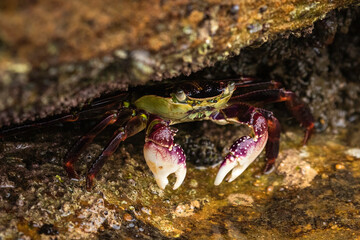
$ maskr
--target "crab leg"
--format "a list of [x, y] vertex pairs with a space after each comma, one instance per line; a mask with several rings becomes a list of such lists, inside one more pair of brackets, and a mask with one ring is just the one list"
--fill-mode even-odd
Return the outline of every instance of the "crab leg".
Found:
[[108, 116], [104, 119], [92, 129], [85, 135], [80, 138], [76, 143], [69, 151], [66, 155], [64, 161], [64, 167], [70, 178], [78, 178], [78, 175], [74, 169], [74, 164], [78, 159], [79, 156], [88, 145], [92, 142], [95, 137], [109, 125], [115, 123], [118, 118], [118, 114], [115, 113]]
[[139, 132], [143, 130], [146, 126], [147, 116], [144, 114], [138, 114], [129, 120], [124, 127], [122, 127], [115, 132], [113, 137], [99, 156], [92, 164], [88, 171], [86, 179], [86, 186], [87, 190], [91, 189], [93, 182], [93, 180], [102, 167], [105, 163], [108, 158], [115, 152], [121, 142]]
[[70, 178], [78, 179], [78, 175], [74, 169], [74, 164], [78, 159], [79, 156], [94, 139], [94, 138], [108, 126], [120, 121], [128, 121], [132, 113], [129, 113], [130, 109], [124, 109], [116, 113], [109, 115], [105, 118], [86, 134], [79, 139], [67, 153], [64, 159], [64, 167]]
[[176, 177], [176, 181], [173, 187], [174, 190], [180, 186], [184, 180], [186, 175], [186, 157], [181, 146], [174, 144], [174, 137], [177, 130], [169, 127], [169, 123], [157, 117], [153, 117], [148, 123], [146, 136], [144, 148], [144, 157], [150, 169], [153, 173], [156, 181], [158, 185], [161, 189], [165, 189], [166, 185], [169, 183], [167, 178], [170, 174], [175, 173]]
[[51, 119], [46, 120], [42, 120], [34, 123], [25, 124], [2, 130], [0, 130], [0, 138], [13, 135], [22, 132], [26, 132], [33, 129], [46, 127], [66, 122], [73, 122], [81, 120], [92, 119], [98, 118], [103, 116], [106, 111], [108, 115], [109, 114], [117, 112], [111, 110], [116, 109], [122, 109], [124, 101], [121, 101], [127, 98], [127, 94], [118, 94], [118, 95], [111, 97], [105, 99], [97, 100], [89, 104], [85, 104], [82, 110], [73, 113], [58, 117], [55, 117]]
[[18, 133], [21, 132], [25, 132], [35, 128], [39, 128], [43, 127], [57, 124], [63, 122], [73, 122], [78, 120], [78, 116], [76, 115], [66, 115], [59, 118], [54, 119], [42, 122], [41, 122], [26, 124], [3, 130], [0, 131], [0, 138], [13, 135]]
[[262, 103], [281, 102], [285, 102], [289, 110], [298, 122], [300, 122], [303, 127], [306, 128], [302, 144], [305, 145], [310, 138], [314, 130], [314, 120], [310, 110], [308, 106], [299, 99], [293, 92], [282, 89], [267, 89], [265, 90], [260, 90], [233, 97], [231, 101], [241, 102], [245, 101], [249, 102]]
[[268, 139], [268, 126], [266, 118], [254, 107], [243, 104], [234, 104], [213, 115], [211, 120], [221, 123], [225, 122], [228, 123], [236, 123], [247, 124], [252, 130], [252, 136], [244, 136], [235, 141], [229, 149], [229, 151], [221, 165], [215, 180], [214, 184], [219, 185], [230, 171], [232, 171], [226, 180], [230, 182], [236, 178], [254, 161], [264, 148]]
[[[278, 89], [281, 87], [281, 83], [276, 81], [272, 81], [258, 82], [254, 81], [254, 82], [249, 81], [251, 82], [245, 83], [235, 84], [236, 88], [237, 94], [244, 94], [249, 93], [255, 91], [267, 89]], [[236, 99], [236, 95], [234, 98]]]
[[272, 112], [261, 109], [259, 109], [265, 117], [267, 119], [268, 127], [268, 140], [265, 148], [266, 160], [266, 165], [264, 169], [264, 173], [267, 174], [271, 173], [274, 169], [274, 164], [279, 152], [279, 146], [281, 127], [279, 122], [278, 119], [273, 116]]

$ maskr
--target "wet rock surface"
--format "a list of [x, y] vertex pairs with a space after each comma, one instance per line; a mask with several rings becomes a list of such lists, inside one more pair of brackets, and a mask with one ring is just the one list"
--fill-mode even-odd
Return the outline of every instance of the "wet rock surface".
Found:
[[[106, 164], [98, 176], [92, 191], [86, 192], [84, 175], [89, 164], [100, 152], [102, 147], [112, 135], [110, 131], [101, 135], [82, 155], [77, 167], [81, 173], [80, 182], [68, 179], [61, 163], [66, 151], [88, 126], [75, 123], [43, 131], [35, 131], [31, 134], [12, 137], [0, 143], [1, 155], [0, 216], [0, 236], [4, 238], [24, 238], [41, 239], [47, 236], [61, 239], [136, 238], [166, 238], [192, 239], [200, 237], [213, 239], [245, 237], [249, 239], [267, 238], [272, 239], [280, 239], [310, 237], [317, 239], [342, 237], [349, 239], [360, 233], [359, 207], [360, 203], [360, 160], [354, 152], [360, 151], [360, 145], [349, 148], [346, 137], [348, 130], [341, 130], [339, 134], [322, 133], [316, 134], [307, 146], [300, 147], [303, 132], [300, 128], [283, 125], [285, 131], [281, 136], [281, 154], [288, 157], [295, 152], [301, 159], [300, 164], [289, 164], [280, 157], [276, 172], [265, 176], [262, 172], [265, 163], [263, 154], [237, 179], [231, 183], [223, 183], [215, 188], [213, 184], [218, 167], [210, 167], [199, 169], [189, 162], [187, 176], [182, 186], [175, 191], [168, 187], [164, 190], [159, 189], [142, 156], [143, 136], [139, 135], [126, 141]], [[220, 126], [213, 124], [195, 123], [200, 132], [209, 129], [220, 129], [223, 135], [213, 135], [208, 141], [214, 141], [220, 137], [225, 139], [228, 131], [233, 132], [233, 138], [243, 135], [247, 130], [230, 126]], [[184, 134], [189, 134], [193, 131], [191, 127], [186, 125], [180, 128]], [[304, 169], [311, 169], [315, 172], [309, 179]], [[224, 142], [218, 144], [225, 148], [230, 145]], [[280, 166], [286, 163], [286, 173]], [[45, 144], [51, 140], [51, 145]]]
[[[334, 12], [310, 28], [287, 34], [288, 39], [279, 39], [255, 48], [244, 48], [239, 56], [190, 76], [188, 78], [223, 78], [241, 75], [248, 75], [281, 80], [287, 88], [294, 90], [311, 108], [317, 120], [318, 133], [312, 138], [307, 146], [300, 146], [303, 132], [289, 116], [280, 103], [270, 106], [282, 122], [281, 153], [276, 171], [268, 175], [263, 175], [264, 153], [234, 182], [213, 186], [218, 167], [197, 168], [197, 156], [217, 159], [238, 136], [242, 136], [248, 129], [234, 126], [220, 126], [210, 123], [195, 123], [178, 126], [182, 133], [177, 135], [177, 141], [186, 146], [187, 138], [193, 138], [190, 151], [194, 153], [195, 163], [189, 163], [187, 176], [183, 185], [175, 192], [171, 188], [159, 189], [142, 156], [144, 134], [139, 134], [127, 140], [109, 160], [97, 177], [94, 188], [90, 192], [86, 192], [84, 175], [88, 166], [98, 155], [111, 137], [114, 129], [109, 129], [99, 136], [81, 156], [77, 167], [82, 177], [78, 182], [68, 179], [62, 165], [63, 158], [75, 141], [92, 127], [95, 121], [69, 123], [48, 128], [40, 128], [0, 140], [0, 238], [41, 239], [137, 239], [220, 239], [224, 238], [273, 239], [305, 238], [320, 239], [355, 239], [360, 233], [360, 194], [359, 190], [360, 178], [359, 139], [358, 135], [360, 106], [359, 99], [359, 7]], [[64, 111], [100, 93], [82, 87], [73, 75], [77, 70], [70, 66], [69, 75], [55, 74], [56, 81], [75, 81], [70, 86], [76, 86], [78, 96], [73, 98], [70, 105], [54, 105], [40, 111], [30, 104], [27, 112], [22, 108], [1, 112], [1, 124], [5, 125]], [[8, 84], [14, 84], [14, 92], [6, 93], [31, 102], [31, 95], [23, 94], [16, 86], [24, 80], [23, 65], [18, 66], [9, 76]], [[44, 92], [50, 95], [57, 89], [50, 80], [43, 89], [53, 89]], [[32, 79], [47, 79], [48, 75], [42, 76], [41, 71], [32, 73]], [[103, 90], [109, 90], [107, 84], [127, 88], [115, 81], [105, 84]], [[79, 73], [86, 73], [84, 79], [92, 74], [85, 68]], [[112, 72], [104, 71], [104, 78], [110, 76]], [[203, 143], [211, 152], [201, 149]], [[49, 99], [45, 97], [43, 101], [47, 104]], [[0, 99], [8, 99], [6, 94]], [[200, 133], [194, 135], [194, 129]]]

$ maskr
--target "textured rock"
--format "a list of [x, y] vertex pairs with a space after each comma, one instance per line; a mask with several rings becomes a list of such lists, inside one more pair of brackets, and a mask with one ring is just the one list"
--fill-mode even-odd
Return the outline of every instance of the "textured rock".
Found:
[[[290, 128], [287, 114], [280, 108], [271, 108], [282, 122], [281, 151], [284, 155], [292, 153], [305, 162], [282, 162], [286, 168], [285, 177], [275, 174], [262, 175], [264, 164], [263, 154], [234, 183], [224, 183], [217, 187], [212, 186], [217, 168], [198, 168], [190, 163], [184, 184], [177, 190], [159, 189], [142, 156], [144, 135], [139, 134], [125, 141], [108, 161], [97, 176], [94, 188], [91, 192], [86, 192], [84, 175], [87, 167], [97, 157], [112, 135], [110, 130], [100, 134], [82, 155], [76, 166], [82, 178], [78, 181], [69, 180], [61, 162], [69, 149], [95, 122], [85, 121], [36, 130], [0, 140], [0, 238], [7, 239], [174, 239], [228, 239], [288, 239], [292, 238], [331, 239], [351, 239], [360, 234], [359, 210], [360, 206], [360, 162], [355, 150], [359, 148], [360, 78], [359, 7], [331, 11], [323, 20], [307, 24], [305, 20], [316, 18], [329, 10], [319, 2], [296, 13], [309, 13], [316, 9], [314, 16], [306, 14], [297, 23], [309, 26], [298, 30], [283, 27], [274, 38], [260, 46], [256, 44], [243, 48], [238, 56], [224, 61], [220, 58], [213, 68], [207, 68], [189, 77], [194, 78], [202, 77], [210, 79], [232, 77], [242, 74], [280, 80], [309, 104], [317, 120], [317, 130], [324, 130], [330, 124], [338, 134], [328, 131], [315, 134], [306, 147], [298, 146], [303, 136], [300, 128]], [[32, 35], [34, 31], [48, 30], [49, 18], [42, 26], [34, 13], [40, 12], [56, 19], [55, 23], [61, 25], [61, 19], [52, 9], [57, 8], [62, 11], [62, 2], [43, 2], [39, 0], [20, 5], [17, 1], [0, 1], [0, 24], [18, 24], [8, 28], [0, 28], [0, 126], [70, 110], [70, 106], [79, 107], [86, 100], [117, 89], [126, 89], [129, 84], [141, 84], [155, 74], [148, 66], [156, 56], [173, 56], [167, 59], [182, 59], [182, 51], [177, 55], [162, 46], [158, 50], [130, 49], [105, 50], [101, 58], [95, 50], [102, 45], [92, 43], [94, 51], [82, 52], [94, 38], [98, 40], [102, 34], [85, 31], [90, 35], [82, 35], [80, 30], [72, 32], [72, 37], [91, 36], [85, 41], [72, 41], [73, 50], [67, 50], [68, 44], [46, 45], [54, 40], [46, 36], [46, 31], [31, 38], [12, 38], [6, 31], [14, 33], [25, 23], [44, 27], [16, 33]], [[235, 126], [220, 126], [206, 122], [177, 125], [180, 130], [176, 138], [190, 146], [194, 157], [223, 156], [222, 149], [227, 149], [236, 136], [242, 136], [246, 130]], [[81, 9], [68, 7], [82, 2], [67, 3], [67, 16], [83, 20], [83, 24], [89, 24], [85, 19], [96, 17], [90, 13], [97, 10], [93, 2]], [[185, 57], [184, 61], [167, 61], [169, 68], [160, 69], [158, 79], [162, 79], [167, 71], [176, 65], [182, 67], [169, 72], [174, 76], [198, 66]], [[198, 20], [205, 17], [198, 8], [190, 8], [188, 15], [191, 21], [200, 25], [206, 22]], [[308, 166], [319, 172], [315, 178], [308, 178], [304, 185], [302, 168]], [[253, 26], [245, 30], [253, 32], [250, 36], [257, 37], [259, 26]], [[32, 13], [33, 21], [21, 20], [23, 15]], [[334, 2], [326, 6], [345, 6], [348, 2]], [[109, 29], [114, 32], [123, 25], [112, 25]], [[45, 45], [33, 46], [33, 41], [44, 41]], [[203, 144], [214, 151], [203, 153]], [[201, 67], [213, 63], [204, 58]], [[282, 9], [289, 5], [285, 1], [276, 9]], [[59, 36], [66, 43], [67, 35], [62, 32]], [[269, 6], [260, 10], [264, 14], [271, 10]], [[180, 9], [171, 9], [174, 18]], [[235, 4], [229, 14], [238, 10]], [[90, 14], [84, 18], [78, 11]], [[205, 20], [211, 19], [207, 9]], [[203, 10], [211, 3], [202, 3]], [[209, 57], [215, 49], [208, 48]], [[196, 138], [188, 144], [187, 137]], [[227, 7], [216, 3], [220, 10]], [[148, 35], [144, 33], [142, 39], [147, 39]], [[145, 69], [138, 72], [133, 69]], [[294, 181], [288, 181], [291, 175]], [[159, 57], [156, 61], [165, 60]]]
[[289, 37], [288, 33], [299, 34], [295, 31], [308, 28], [310, 32], [314, 21], [323, 18], [329, 11], [346, 6], [357, 1], [319, 1], [308, 3], [301, 1], [233, 1], [229, 2], [217, 1], [115, 1], [31, 1], [24, 5], [21, 1], [1, 1], [0, 16], [0, 99], [0, 126], [68, 111], [72, 107], [79, 107], [85, 101], [116, 90], [126, 90], [129, 85], [143, 84], [150, 80], [160, 80], [194, 72], [227, 59], [231, 56], [238, 55], [241, 49], [247, 46], [255, 46], [280, 36]]

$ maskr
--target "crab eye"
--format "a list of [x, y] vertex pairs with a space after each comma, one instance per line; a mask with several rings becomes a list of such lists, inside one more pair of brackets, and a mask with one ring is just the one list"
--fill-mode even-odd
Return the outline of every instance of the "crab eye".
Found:
[[224, 95], [227, 95], [234, 91], [235, 87], [235, 82], [230, 82], [227, 86], [224, 91]]
[[183, 90], [179, 89], [181, 90], [178, 90], [175, 94], [176, 99], [180, 102], [184, 102], [186, 99], [186, 95]]

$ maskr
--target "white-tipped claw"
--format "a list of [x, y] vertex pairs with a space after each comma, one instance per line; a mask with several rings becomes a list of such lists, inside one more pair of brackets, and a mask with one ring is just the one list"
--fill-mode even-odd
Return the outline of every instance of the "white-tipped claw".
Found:
[[214, 185], [219, 185], [230, 171], [231, 171], [230, 175], [226, 178], [226, 181], [231, 182], [241, 175], [252, 162], [253, 161], [248, 161], [243, 163], [245, 164], [241, 164], [241, 160], [237, 160], [233, 161], [225, 160], [225, 161], [221, 166], [215, 179]]
[[175, 190], [180, 187], [184, 180], [186, 176], [186, 167], [184, 164], [184, 166], [179, 168], [175, 173], [176, 177], [176, 181], [173, 187], [173, 190]]
[[230, 147], [230, 151], [225, 158], [225, 159], [221, 165], [215, 180], [214, 185], [219, 185], [230, 171], [231, 171], [230, 175], [226, 179], [226, 181], [231, 182], [243, 173], [246, 169], [257, 157], [261, 152], [265, 146], [268, 138], [267, 131], [265, 134], [259, 137], [256, 141], [252, 138], [244, 136], [239, 139]]
[[170, 174], [175, 173], [176, 181], [173, 187], [174, 190], [181, 186], [185, 178], [186, 174], [186, 169], [185, 156], [180, 146], [174, 145], [171, 150], [165, 147], [156, 144], [152, 142], [147, 142], [144, 146], [144, 157], [150, 169], [153, 173], [156, 181], [158, 185], [161, 189], [165, 189], [168, 183], [168, 179], [167, 178]]

